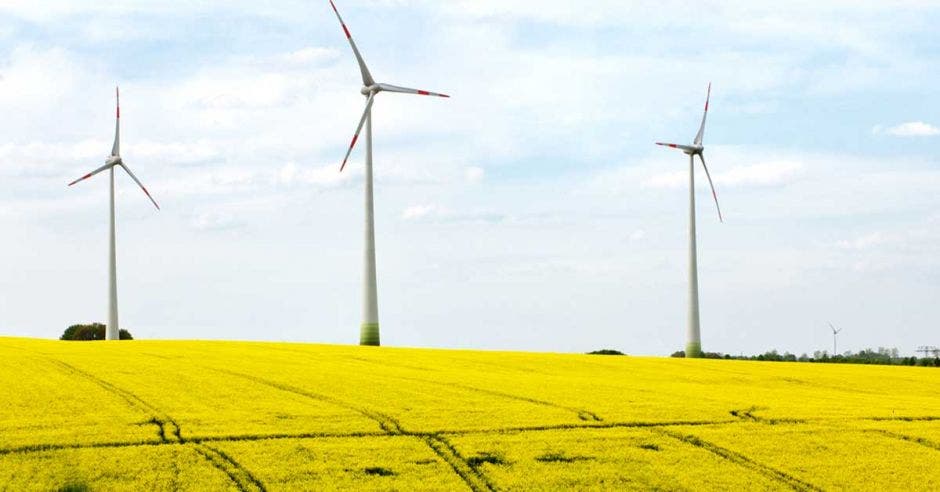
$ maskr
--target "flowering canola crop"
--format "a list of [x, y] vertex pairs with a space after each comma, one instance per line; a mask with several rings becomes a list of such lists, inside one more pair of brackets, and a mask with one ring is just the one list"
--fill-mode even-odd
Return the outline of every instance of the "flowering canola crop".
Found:
[[940, 490], [940, 373], [931, 368], [833, 365], [523, 353], [350, 347], [271, 343], [137, 341], [84, 343], [0, 338], [0, 490], [327, 490], [486, 490], [767, 489]]

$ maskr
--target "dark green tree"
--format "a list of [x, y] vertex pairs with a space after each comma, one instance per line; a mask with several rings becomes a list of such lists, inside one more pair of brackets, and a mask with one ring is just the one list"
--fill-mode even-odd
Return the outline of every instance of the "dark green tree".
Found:
[[[105, 336], [106, 325], [99, 323], [92, 323], [90, 324], [78, 324], [68, 327], [61, 336], [59, 340], [80, 341], [105, 340]], [[120, 340], [133, 340], [132, 334], [124, 329], [119, 329], [119, 336]]]

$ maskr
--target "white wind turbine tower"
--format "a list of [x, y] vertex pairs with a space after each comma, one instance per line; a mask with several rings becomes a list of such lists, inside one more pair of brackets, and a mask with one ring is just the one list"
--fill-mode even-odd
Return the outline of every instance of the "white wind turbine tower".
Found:
[[836, 329], [832, 323], [830, 321], [829, 325], [832, 331], [833, 335], [833, 356], [837, 355], [838, 354], [837, 349], [837, 335], [842, 331], [841, 327], [840, 329]]
[[689, 166], [690, 185], [689, 206], [689, 282], [686, 357], [702, 357], [698, 289], [697, 252], [696, 245], [695, 171], [695, 156], [698, 156], [701, 161], [710, 185], [717, 209], [720, 221], [723, 222], [723, 220], [714, 185], [703, 156], [704, 150], [703, 139], [710, 98], [711, 83], [709, 84], [705, 107], [701, 125], [692, 145], [682, 145], [657, 142], [656, 144], [681, 150], [690, 157]]
[[363, 317], [360, 333], [360, 345], [380, 346], [376, 276], [373, 187], [372, 128], [372, 105], [378, 92], [393, 92], [426, 96], [449, 97], [447, 95], [375, 82], [334, 3], [329, 1], [341, 25], [359, 65], [363, 86], [360, 91], [367, 99], [363, 114], [340, 169], [342, 172], [364, 126], [366, 127], [365, 192], [365, 237], [364, 260]]
[[147, 190], [131, 171], [123, 161], [120, 155], [120, 114], [119, 89], [116, 87], [116, 95], [117, 103], [115, 136], [111, 154], [106, 160], [105, 165], [68, 184], [71, 186], [94, 175], [106, 170], [110, 170], [110, 224], [109, 247], [109, 300], [108, 321], [106, 329], [106, 340], [119, 340], [116, 273], [115, 209], [114, 184], [114, 168], [120, 166], [140, 187], [159, 211], [159, 206], [151, 196]]

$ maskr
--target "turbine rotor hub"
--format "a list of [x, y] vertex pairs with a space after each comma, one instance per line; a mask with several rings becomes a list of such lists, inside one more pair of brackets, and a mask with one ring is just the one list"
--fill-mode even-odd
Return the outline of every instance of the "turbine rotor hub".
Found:
[[368, 96], [380, 92], [381, 88], [376, 84], [369, 86], [364, 86], [360, 89], [361, 95]]

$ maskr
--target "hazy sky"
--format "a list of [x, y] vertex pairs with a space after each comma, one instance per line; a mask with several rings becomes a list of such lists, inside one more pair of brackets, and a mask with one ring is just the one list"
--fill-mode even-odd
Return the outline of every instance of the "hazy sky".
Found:
[[[379, 303], [383, 342], [388, 345], [572, 351], [609, 347], [635, 354], [667, 354], [684, 346], [686, 304], [687, 162], [681, 153], [653, 146], [656, 140], [687, 142], [695, 135], [708, 81], [714, 84], [706, 151], [727, 222], [719, 225], [707, 187], [699, 187], [699, 259], [704, 349], [745, 354], [772, 348], [798, 352], [831, 348], [830, 321], [843, 328], [839, 349], [890, 346], [910, 354], [920, 344], [940, 345], [940, 186], [940, 9], [935, 2], [829, 1], [784, 6], [778, 2], [653, 2], [496, 0], [338, 0], [338, 5], [377, 81], [450, 93], [450, 100], [381, 94], [374, 108]], [[337, 170], [364, 104], [357, 65], [326, 0], [284, 1], [275, 9], [254, 1], [104, 2], [3, 0], [0, 11], [0, 334], [56, 338], [72, 322], [105, 321], [107, 305], [107, 174], [67, 189], [67, 182], [102, 164], [112, 145], [115, 83], [122, 89], [122, 155], [164, 209], [157, 213], [126, 175], [118, 174], [118, 282], [121, 324], [140, 338], [222, 338], [347, 343], [359, 341], [363, 231], [362, 149], [357, 149], [345, 174]]]

